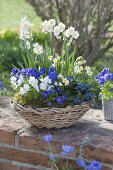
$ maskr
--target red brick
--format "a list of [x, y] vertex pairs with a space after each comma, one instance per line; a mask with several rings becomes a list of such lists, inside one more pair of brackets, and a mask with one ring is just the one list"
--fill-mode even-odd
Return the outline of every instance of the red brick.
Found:
[[16, 166], [8, 163], [1, 163], [0, 161], [0, 170], [37, 170], [35, 168], [21, 167]]
[[0, 129], [0, 143], [14, 144], [15, 142], [15, 133], [11, 131], [5, 131], [2, 129]]
[[104, 163], [113, 164], [113, 138], [111, 137], [106, 138], [103, 136], [97, 136], [92, 142], [91, 146], [84, 146], [84, 156], [88, 159], [93, 159], [98, 160]]
[[46, 134], [51, 133], [53, 135], [52, 148], [55, 153], [59, 153], [61, 152], [61, 148], [63, 144], [66, 144], [75, 146], [77, 155], [79, 152], [79, 146], [81, 142], [81, 140], [87, 135], [80, 133], [82, 132], [77, 131], [73, 128], [62, 130], [64, 129], [56, 130], [50, 130], [48, 131], [44, 129], [45, 130], [38, 130], [38, 129], [34, 127], [33, 129], [33, 126], [30, 130], [30, 128], [26, 129], [26, 131], [19, 136], [18, 141], [19, 147], [31, 149], [39, 150], [48, 152], [49, 150], [48, 145], [47, 143], [43, 141], [43, 136]]
[[10, 160], [14, 160], [19, 162], [28, 163], [36, 165], [41, 165], [47, 167], [49, 167], [48, 160], [48, 156], [42, 155], [44, 154], [39, 153], [24, 151], [19, 150], [15, 149], [0, 147], [0, 158], [2, 158]]

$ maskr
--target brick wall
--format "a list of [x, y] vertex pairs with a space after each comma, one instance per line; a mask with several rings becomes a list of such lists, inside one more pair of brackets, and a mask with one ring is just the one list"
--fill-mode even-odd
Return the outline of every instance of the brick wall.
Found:
[[[64, 158], [61, 158], [60, 154], [62, 144], [74, 145], [76, 149], [74, 154], [69, 157], [69, 162], [72, 167], [76, 170], [81, 170], [75, 163], [74, 157], [80, 154], [79, 147], [82, 139], [87, 136], [90, 138], [90, 143], [84, 146], [84, 150], [85, 158], [88, 161], [95, 159], [102, 162], [103, 166], [103, 170], [113, 170], [113, 124], [108, 122], [103, 121], [102, 116], [102, 111], [97, 110], [89, 113], [79, 122], [75, 126], [65, 129], [56, 130], [38, 129], [36, 127], [32, 127], [16, 113], [13, 112], [8, 103], [8, 99], [4, 101], [0, 103], [0, 142], [0, 170], [50, 170], [54, 169], [48, 164], [48, 147], [47, 143], [43, 142], [42, 137], [46, 134], [51, 133], [53, 136], [53, 149], [59, 159], [58, 165], [59, 167], [64, 164], [65, 160]], [[93, 122], [92, 120], [93, 117]]]

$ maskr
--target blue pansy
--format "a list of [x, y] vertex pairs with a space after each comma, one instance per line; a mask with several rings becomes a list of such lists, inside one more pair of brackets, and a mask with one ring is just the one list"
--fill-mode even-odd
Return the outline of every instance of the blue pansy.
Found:
[[56, 99], [56, 103], [57, 101], [58, 105], [61, 105], [63, 102], [62, 96], [57, 96]]
[[59, 88], [61, 87], [56, 86], [55, 88], [58, 93], [61, 93], [63, 91]]
[[74, 99], [74, 103], [75, 105], [78, 104], [78, 97], [77, 97]]
[[52, 67], [50, 67], [49, 70], [49, 72], [55, 72], [55, 69]]
[[46, 70], [47, 69], [43, 68], [40, 70], [40, 75], [44, 74]]
[[56, 97], [56, 101], [60, 106], [66, 99], [66, 95], [61, 95], [63, 96], [58, 96]]
[[50, 134], [46, 135], [43, 137], [43, 139], [46, 143], [47, 142], [51, 142], [52, 140], [52, 135]]
[[81, 89], [85, 91], [86, 89], [85, 85], [82, 83], [78, 84], [76, 87], [79, 89]]
[[48, 104], [49, 108], [51, 106], [51, 102], [48, 102], [47, 106]]
[[76, 162], [77, 165], [81, 167], [85, 167], [86, 165], [84, 160], [82, 159], [77, 159]]
[[92, 93], [91, 92], [87, 92], [86, 94], [86, 98], [87, 100], [91, 100], [92, 96]]
[[13, 68], [11, 72], [11, 76], [13, 76], [19, 71], [15, 68]]
[[113, 90], [113, 88], [110, 88], [109, 91], [112, 92]]
[[42, 91], [42, 96], [45, 100], [46, 99], [50, 96], [49, 95], [48, 91], [44, 91], [43, 93]]
[[54, 81], [57, 79], [58, 75], [56, 72], [49, 72], [48, 75], [51, 80]]
[[87, 170], [101, 170], [102, 166], [100, 162], [98, 161], [92, 161], [90, 165], [88, 166]]
[[65, 144], [66, 145], [62, 145], [62, 150], [61, 154], [64, 156], [74, 151], [75, 149], [75, 147], [74, 146], [70, 146]]
[[50, 154], [49, 156], [50, 160], [54, 161], [55, 159], [55, 155], [54, 154]]

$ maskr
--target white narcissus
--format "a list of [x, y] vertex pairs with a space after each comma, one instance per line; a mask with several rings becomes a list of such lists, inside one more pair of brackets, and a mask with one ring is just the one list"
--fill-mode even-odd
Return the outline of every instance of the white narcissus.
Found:
[[43, 53], [43, 47], [37, 43], [36, 43], [32, 46], [34, 47], [33, 50], [35, 54], [40, 55]]
[[29, 21], [28, 22], [27, 17], [25, 17], [21, 19], [20, 33], [20, 39], [23, 40], [31, 38], [30, 37], [30, 31], [29, 33], [31, 25]]
[[65, 27], [65, 23], [64, 25], [61, 21], [58, 25], [60, 32], [63, 32], [64, 31], [66, 26]]

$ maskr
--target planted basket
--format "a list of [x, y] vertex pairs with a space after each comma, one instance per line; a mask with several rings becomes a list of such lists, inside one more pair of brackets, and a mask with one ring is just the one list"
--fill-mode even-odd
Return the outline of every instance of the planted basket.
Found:
[[37, 126], [39, 128], [49, 128], [47, 129], [54, 128], [59, 128], [68, 127], [73, 125], [88, 111], [90, 107], [89, 107], [88, 103], [84, 103], [81, 105], [77, 105], [73, 108], [69, 106], [70, 107], [62, 108], [40, 108], [34, 109], [30, 107], [25, 107], [19, 104], [12, 101], [11, 104], [12, 104], [14, 109], [26, 120], [31, 124]]

